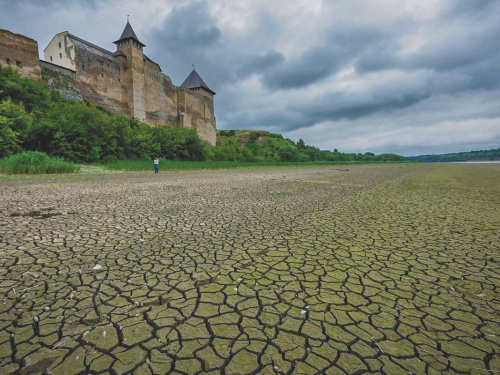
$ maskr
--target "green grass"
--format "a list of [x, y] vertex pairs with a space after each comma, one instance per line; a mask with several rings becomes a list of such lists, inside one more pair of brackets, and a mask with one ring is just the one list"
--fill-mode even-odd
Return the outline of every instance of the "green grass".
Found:
[[62, 159], [54, 157], [51, 157], [41, 152], [31, 151], [14, 155], [4, 159], [0, 165], [0, 172], [6, 174], [50, 174], [71, 173], [78, 172], [80, 168], [79, 165], [67, 162]]
[[[164, 160], [160, 160], [159, 167], [160, 170], [192, 170], [215, 169], [245, 168], [260, 167], [298, 166], [317, 165], [335, 165], [358, 164], [362, 164], [359, 162], [342, 162], [338, 161], [334, 162], [325, 161], [317, 162], [246, 162], [224, 161], [186, 161]], [[154, 170], [153, 161], [151, 160], [120, 160], [107, 164], [107, 168], [113, 170], [137, 171], [150, 170]]]

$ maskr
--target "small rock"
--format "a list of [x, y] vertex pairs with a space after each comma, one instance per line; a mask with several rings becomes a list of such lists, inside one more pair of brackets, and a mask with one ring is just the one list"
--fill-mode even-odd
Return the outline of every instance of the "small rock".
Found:
[[50, 307], [48, 306], [47, 305], [44, 309], [44, 311], [48, 312], [49, 310], [50, 312]]
[[307, 313], [307, 310], [301, 310], [301, 314], [303, 315]]
[[17, 216], [22, 216], [23, 214], [22, 212], [18, 211], [12, 211], [10, 214], [10, 216], [14, 217]]
[[480, 294], [476, 294], [477, 297], [482, 297], [480, 298], [485, 297], [486, 297], [486, 294], [482, 293]]
[[101, 270], [104, 268], [100, 265], [98, 264], [92, 268], [94, 269], [92, 270], [99, 271], [97, 270]]

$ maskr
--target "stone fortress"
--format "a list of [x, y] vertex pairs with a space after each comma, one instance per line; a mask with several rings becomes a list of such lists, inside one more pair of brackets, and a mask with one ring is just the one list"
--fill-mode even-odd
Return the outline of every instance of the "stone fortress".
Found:
[[212, 146], [216, 145], [216, 120], [214, 114], [214, 92], [206, 84], [194, 68], [182, 85], [178, 87], [172, 84], [170, 77], [163, 73], [160, 66], [145, 55], [143, 51], [144, 45], [138, 38], [128, 21], [120, 38], [116, 42], [117, 50], [112, 52], [91, 43], [73, 35], [66, 31], [56, 34], [44, 51], [44, 60], [39, 60], [37, 42], [24, 36], [0, 29], [0, 65], [10, 66], [23, 75], [33, 79], [40, 79], [42, 73], [47, 77], [50, 88], [59, 91], [64, 97], [82, 100], [98, 105], [112, 112], [121, 114], [153, 124], [168, 124], [195, 128], [200, 138]]

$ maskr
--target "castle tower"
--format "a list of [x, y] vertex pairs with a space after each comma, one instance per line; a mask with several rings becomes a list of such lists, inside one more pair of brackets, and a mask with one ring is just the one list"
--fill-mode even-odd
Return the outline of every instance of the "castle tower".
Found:
[[123, 92], [126, 97], [122, 98], [129, 103], [129, 115], [140, 120], [146, 120], [145, 103], [145, 90], [144, 67], [144, 57], [143, 50], [144, 44], [140, 42], [128, 20], [120, 39], [114, 42], [117, 46], [117, 49], [123, 53], [126, 59], [124, 71], [122, 77], [122, 82]]
[[196, 71], [193, 66], [192, 71], [181, 85], [181, 87], [185, 87], [190, 89], [204, 96], [208, 97], [213, 100], [213, 97], [216, 93], [210, 89]]
[[198, 133], [202, 139], [206, 141], [211, 145], [216, 146], [216, 120], [214, 114], [214, 99], [215, 92], [210, 89], [197, 72], [193, 65], [193, 70], [181, 85], [178, 96], [178, 102], [180, 114], [179, 122], [183, 126], [196, 128]]

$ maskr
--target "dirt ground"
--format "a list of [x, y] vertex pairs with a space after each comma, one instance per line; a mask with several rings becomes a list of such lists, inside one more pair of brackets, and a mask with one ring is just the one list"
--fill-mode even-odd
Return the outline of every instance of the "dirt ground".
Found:
[[353, 374], [369, 373], [396, 374], [500, 374], [500, 164], [396, 164], [363, 166], [332, 166], [185, 172], [85, 174], [70, 176], [0, 177], [0, 374]]

